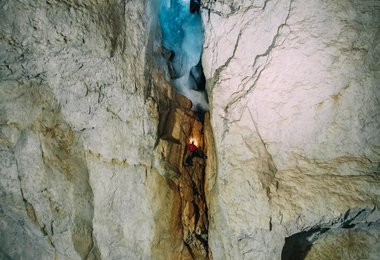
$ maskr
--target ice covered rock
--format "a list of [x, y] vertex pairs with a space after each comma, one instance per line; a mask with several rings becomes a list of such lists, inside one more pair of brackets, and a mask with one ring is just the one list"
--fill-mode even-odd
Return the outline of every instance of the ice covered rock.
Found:
[[197, 111], [199, 110], [208, 111], [208, 104], [207, 95], [204, 90], [204, 84], [200, 79], [203, 75], [202, 67], [199, 65], [203, 47], [204, 38], [201, 17], [198, 13], [189, 13], [190, 0], [177, 0], [173, 1], [169, 0], [160, 0], [160, 23], [162, 34], [162, 40], [164, 48], [172, 51], [172, 56], [170, 61], [173, 66], [174, 73], [172, 73], [173, 81], [177, 92], [185, 96], [191, 100], [193, 104], [192, 110]]

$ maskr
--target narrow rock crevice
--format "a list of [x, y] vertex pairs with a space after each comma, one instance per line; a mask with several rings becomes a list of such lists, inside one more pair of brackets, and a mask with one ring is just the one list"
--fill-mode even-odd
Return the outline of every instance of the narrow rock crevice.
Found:
[[208, 159], [194, 157], [190, 165], [185, 164], [189, 155], [188, 145], [193, 141], [199, 149], [206, 155], [212, 152], [214, 148], [207, 141], [205, 135], [205, 125], [210, 125], [208, 112], [200, 111], [191, 111], [193, 103], [189, 99], [182, 95], [175, 92], [175, 86], [158, 73], [155, 81], [157, 92], [166, 95], [158, 105], [159, 114], [158, 139], [155, 145], [155, 150], [159, 160], [157, 167], [167, 180], [166, 183], [176, 195], [174, 195], [176, 205], [172, 205], [172, 209], [167, 210], [172, 212], [171, 223], [179, 223], [179, 227], [171, 229], [172, 235], [176, 240], [182, 241], [182, 246], [187, 250], [174, 249], [179, 252], [177, 256], [170, 255], [171, 259], [185, 258], [189, 257], [192, 259], [209, 259], [208, 238], [208, 213], [205, 188], [206, 184], [206, 167], [210, 167], [208, 164]]
[[[208, 259], [208, 212], [206, 200], [205, 185], [205, 178], [207, 162], [208, 159], [194, 157], [190, 165], [185, 165], [186, 160], [189, 156], [188, 145], [193, 139], [198, 148], [207, 155], [213, 148], [206, 146], [204, 135], [204, 122], [200, 120], [197, 114], [189, 110], [189, 106], [172, 107], [170, 114], [162, 117], [167, 123], [160, 134], [161, 136], [155, 149], [159, 155], [160, 159], [160, 164], [159, 171], [162, 172], [167, 180], [167, 185], [170, 185], [172, 191], [178, 194], [178, 205], [172, 205], [180, 211], [167, 209], [173, 213], [172, 222], [179, 223], [181, 231], [179, 234], [174, 228], [172, 231], [177, 240], [182, 240], [185, 247], [193, 259]], [[204, 120], [209, 120], [208, 115]]]
[[[209, 121], [208, 111], [208, 100], [205, 85], [206, 81], [200, 59], [203, 46], [203, 30], [200, 15], [196, 12], [191, 11], [195, 7], [180, 1], [165, 1], [161, 0], [159, 16], [162, 37], [162, 44], [157, 51], [160, 55], [162, 73], [155, 82], [159, 84], [156, 92], [166, 95], [171, 102], [159, 101], [159, 112], [160, 116], [158, 131], [159, 139], [156, 143], [155, 148], [161, 160], [158, 167], [171, 182], [176, 185], [176, 189], [179, 193], [180, 211], [176, 217], [180, 218], [182, 234], [177, 238], [183, 240], [183, 245], [187, 248], [188, 254], [192, 259], [209, 259], [208, 238], [208, 213], [206, 200], [205, 183], [207, 160], [204, 155], [213, 150], [213, 147], [207, 147], [204, 136], [205, 126], [205, 121]], [[193, 140], [201, 154], [193, 158], [194, 152], [191, 156], [188, 146]], [[180, 257], [186, 257], [183, 253]]]
[[[183, 239], [190, 249], [192, 254], [197, 259], [205, 259], [208, 255], [208, 224], [207, 207], [205, 195], [205, 172], [207, 159], [194, 157], [190, 165], [186, 166], [183, 164], [180, 168], [180, 173], [181, 175], [179, 179], [180, 192], [182, 203], [182, 213]], [[193, 115], [190, 119], [190, 136], [187, 137], [189, 141], [194, 140], [196, 144], [201, 151], [205, 151], [204, 132], [204, 123]], [[189, 155], [186, 145], [183, 157], [186, 161]]]

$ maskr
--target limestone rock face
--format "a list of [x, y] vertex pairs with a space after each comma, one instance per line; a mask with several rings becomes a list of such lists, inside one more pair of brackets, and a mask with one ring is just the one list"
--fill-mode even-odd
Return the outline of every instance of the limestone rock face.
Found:
[[[178, 194], [172, 192], [161, 175], [152, 169], [159, 116], [157, 104], [171, 99], [170, 86], [163, 84], [154, 71], [156, 59], [154, 54], [156, 34], [155, 2], [141, 1], [104, 1], [100, 0], [82, 1], [73, 0], [23, 1], [4, 0], [0, 4], [0, 185], [0, 259], [150, 259], [154, 247], [153, 240], [165, 229], [154, 224], [160, 213], [157, 207], [168, 200], [167, 211]], [[154, 200], [157, 193], [163, 196]]]
[[197, 157], [190, 168], [183, 165], [190, 137], [197, 140], [199, 148], [205, 151], [202, 121], [191, 111], [192, 101], [174, 92], [172, 84], [165, 79], [170, 78], [166, 60], [160, 55], [162, 50], [157, 15], [157, 1], [101, 1], [67, 1], [49, 0], [44, 2], [22, 1], [3, 1], [0, 5], [0, 167], [0, 259], [208, 259], [207, 239], [208, 220], [204, 191], [204, 175], [206, 163]]
[[[210, 251], [215, 259], [280, 259], [282, 251], [289, 252], [292, 235], [301, 234], [295, 240], [309, 241], [309, 247], [297, 255], [305, 255], [310, 248], [310, 259], [318, 259], [317, 247], [332, 248], [335, 236], [340, 238], [335, 245], [346, 246], [348, 237], [358, 236], [351, 242], [371, 259], [379, 258], [376, 248], [379, 241], [380, 163], [380, 87], [379, 45], [380, 5], [375, 1], [355, 1], [346, 0], [337, 2], [280, 0], [276, 1], [205, 1], [202, 13], [205, 33], [204, 51], [202, 59], [210, 102], [211, 123], [215, 141], [216, 163], [215, 170], [210, 169], [209, 174]], [[366, 248], [360, 246], [360, 238], [368, 235]], [[347, 226], [348, 219], [357, 223]], [[295, 257], [296, 251], [290, 251], [291, 256]], [[351, 228], [346, 233], [341, 228]]]

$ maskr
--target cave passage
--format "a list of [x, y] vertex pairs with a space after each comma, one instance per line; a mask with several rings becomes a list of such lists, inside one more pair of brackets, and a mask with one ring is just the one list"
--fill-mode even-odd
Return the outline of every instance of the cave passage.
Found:
[[205, 156], [193, 158], [191, 163], [185, 163], [189, 153], [188, 142], [194, 138], [200, 150], [206, 151], [204, 136], [204, 124], [208, 109], [208, 102], [205, 87], [205, 81], [201, 61], [204, 40], [202, 22], [201, 17], [196, 8], [192, 9], [195, 0], [160, 0], [159, 18], [162, 36], [162, 43], [161, 54], [165, 59], [162, 64], [175, 88], [175, 92], [187, 97], [192, 103], [191, 112], [188, 105], [180, 114], [177, 108], [173, 108], [165, 121], [165, 129], [169, 129], [164, 136], [172, 136], [173, 131], [171, 125], [176, 126], [172, 122], [178, 120], [178, 125], [181, 130], [176, 144], [184, 153], [176, 158], [174, 168], [178, 169], [178, 188], [180, 199], [180, 214], [175, 216], [180, 218], [182, 234], [181, 238], [192, 259], [208, 259], [208, 219], [205, 189], [205, 170], [207, 161]]
[[190, 0], [160, 0], [160, 6], [159, 17], [162, 35], [163, 52], [167, 54], [163, 55], [168, 59], [168, 70], [177, 93], [184, 95], [192, 101], [192, 111], [208, 111], [208, 101], [205, 89], [205, 78], [203, 72], [201, 61], [201, 56], [203, 48], [204, 37], [201, 17], [198, 12], [190, 13]]

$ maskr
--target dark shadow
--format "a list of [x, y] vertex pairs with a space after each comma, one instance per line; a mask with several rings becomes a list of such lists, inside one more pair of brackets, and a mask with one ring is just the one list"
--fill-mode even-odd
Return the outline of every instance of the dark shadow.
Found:
[[295, 234], [289, 237], [285, 238], [285, 244], [282, 251], [281, 256], [281, 260], [304, 260], [311, 247], [313, 243], [313, 241], [309, 241], [308, 238], [312, 236], [313, 234], [318, 233], [320, 234], [325, 232], [329, 229], [327, 228], [317, 228], [319, 229], [315, 229], [298, 233]]
[[202, 110], [201, 111], [201, 107], [196, 107], [194, 113], [197, 119], [203, 124], [204, 122], [205, 114], [206, 112]]
[[198, 64], [191, 69], [190, 73], [196, 83], [197, 87], [196, 91], [197, 90], [200, 91], [205, 90], [206, 80], [203, 71], [202, 61], [200, 60]]

